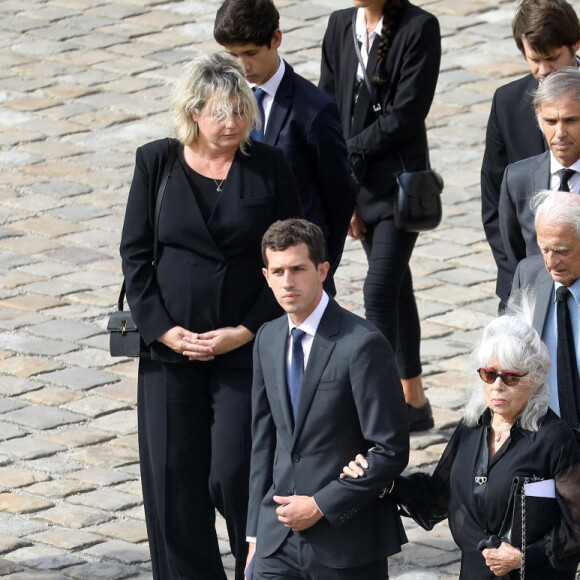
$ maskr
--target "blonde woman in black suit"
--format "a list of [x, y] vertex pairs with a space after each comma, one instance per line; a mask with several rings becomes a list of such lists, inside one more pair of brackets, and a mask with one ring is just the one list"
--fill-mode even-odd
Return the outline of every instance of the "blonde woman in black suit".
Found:
[[280, 151], [250, 140], [250, 129], [259, 122], [257, 107], [240, 65], [226, 53], [197, 56], [186, 68], [173, 93], [173, 109], [178, 136], [177, 155], [170, 172], [159, 221], [157, 266], [153, 266], [155, 197], [170, 150], [169, 140], [156, 141], [139, 148], [123, 226], [121, 252], [129, 305], [152, 356], [140, 359], [138, 385], [139, 439], [144, 500], [154, 578], [158, 580], [189, 579], [220, 580], [225, 578], [215, 531], [215, 508], [226, 518], [232, 552], [236, 558], [236, 579], [242, 580], [247, 548], [245, 539], [250, 445], [250, 402], [253, 337], [260, 326], [280, 313], [261, 273], [260, 239], [271, 223], [301, 213], [294, 179]]
[[[355, 7], [335, 12], [331, 15], [323, 44], [321, 72], [319, 87], [336, 100], [341, 116], [343, 133], [346, 139], [351, 168], [358, 183], [357, 207], [351, 222], [349, 235], [362, 241], [369, 263], [364, 289], [366, 318], [375, 324], [389, 340], [397, 356], [397, 364], [404, 389], [411, 431], [433, 427], [431, 408], [424, 394], [421, 377], [420, 342], [420, 324], [414, 296], [409, 262], [418, 235], [396, 227], [393, 216], [393, 207], [396, 188], [396, 175], [404, 171], [424, 170], [429, 160], [425, 121], [431, 105], [438, 77], [441, 51], [439, 24], [435, 17], [406, 0], [354, 0]], [[357, 41], [373, 87], [373, 95], [366, 89], [354, 46], [353, 19]], [[378, 115], [373, 106], [376, 102], [382, 107]]]

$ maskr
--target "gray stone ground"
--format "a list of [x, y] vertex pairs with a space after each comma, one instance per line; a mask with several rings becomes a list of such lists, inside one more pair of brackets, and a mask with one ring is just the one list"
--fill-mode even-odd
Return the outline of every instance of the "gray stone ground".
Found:
[[[114, 307], [121, 279], [118, 243], [136, 146], [172, 133], [167, 107], [168, 84], [179, 75], [181, 65], [199, 50], [213, 50], [212, 24], [220, 0], [2, 0], [0, 7], [0, 449], [0, 575], [19, 580], [151, 578], [139, 480], [136, 415], [136, 360], [109, 358], [105, 320]], [[432, 469], [460, 415], [466, 382], [461, 357], [496, 310], [494, 264], [481, 227], [479, 213], [479, 173], [486, 121], [494, 88], [527, 71], [509, 33], [515, 2], [485, 0], [418, 0], [420, 4], [440, 17], [444, 52], [437, 94], [428, 122], [433, 164], [445, 177], [444, 221], [437, 231], [421, 235], [411, 263], [423, 328], [422, 352], [426, 388], [435, 412], [436, 430], [412, 436], [411, 468]], [[319, 69], [319, 48], [330, 11], [351, 4], [346, 0], [278, 0], [284, 33], [283, 53], [302, 75], [316, 81]], [[390, 563], [392, 577], [401, 580], [440, 580], [458, 577], [459, 555], [444, 523], [429, 534], [406, 522], [410, 543]], [[365, 259], [359, 244], [349, 240], [338, 275], [340, 303], [363, 315], [361, 290], [365, 274]], [[224, 560], [230, 571], [232, 565], [223, 522], [218, 520]]]

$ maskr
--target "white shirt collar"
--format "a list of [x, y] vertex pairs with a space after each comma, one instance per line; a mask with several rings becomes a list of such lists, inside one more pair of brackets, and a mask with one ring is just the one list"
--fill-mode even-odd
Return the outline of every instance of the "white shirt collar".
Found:
[[[366, 45], [367, 27], [365, 15], [364, 8], [360, 8], [357, 10], [356, 25], [356, 32], [357, 38], [362, 44], [364, 48]], [[382, 28], [383, 24], [383, 18], [382, 16], [374, 30], [369, 33], [369, 46], [371, 46], [374, 39], [380, 32]]]
[[[550, 150], [550, 174], [552, 175], [556, 174], [560, 170], [565, 169], [565, 167], [558, 162]], [[580, 173], [580, 158], [574, 163], [569, 168], [574, 170]]]
[[302, 324], [298, 327], [294, 324], [288, 315], [289, 328], [288, 331], [289, 335], [293, 328], [299, 328], [308, 334], [308, 335], [313, 337], [316, 333], [318, 327], [322, 317], [329, 302], [329, 298], [326, 292], [323, 291], [319, 303], [313, 311]]
[[[267, 80], [264, 84], [258, 87], [263, 90], [273, 99], [274, 98], [285, 72], [285, 63], [283, 59], [279, 55], [279, 66], [277, 70], [271, 78]], [[251, 83], [250, 86], [253, 88], [259, 86]]]

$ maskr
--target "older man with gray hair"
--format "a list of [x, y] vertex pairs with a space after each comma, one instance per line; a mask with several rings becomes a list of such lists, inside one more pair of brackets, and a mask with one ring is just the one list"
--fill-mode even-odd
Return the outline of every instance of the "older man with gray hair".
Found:
[[[533, 214], [530, 208], [530, 199], [538, 192], [544, 190], [570, 191], [576, 193], [580, 191], [580, 120], [580, 72], [576, 68], [566, 67], [549, 75], [542, 83], [535, 94], [534, 103], [539, 123], [549, 147], [549, 151], [533, 157], [508, 165], [503, 178], [499, 207], [500, 228], [502, 240], [510, 271], [514, 272], [519, 262], [527, 256], [538, 254]], [[507, 294], [501, 297], [506, 300]]]
[[547, 345], [553, 365], [548, 378], [551, 394], [550, 407], [563, 418], [568, 425], [578, 431], [580, 420], [580, 385], [579, 374], [580, 348], [580, 195], [556, 191], [542, 191], [532, 199], [531, 208], [535, 213], [535, 224], [537, 235], [537, 245], [542, 255], [525, 258], [517, 267], [512, 286], [512, 291], [527, 287], [534, 291], [536, 299], [532, 324]]

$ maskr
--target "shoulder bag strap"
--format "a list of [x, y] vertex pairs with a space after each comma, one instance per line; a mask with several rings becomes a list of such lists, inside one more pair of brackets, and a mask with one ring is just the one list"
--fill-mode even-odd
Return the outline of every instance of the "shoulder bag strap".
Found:
[[[153, 266], [157, 268], [158, 250], [158, 233], [161, 209], [162, 204], [170, 172], [173, 165], [176, 153], [177, 143], [176, 139], [169, 138], [170, 145], [168, 158], [164, 167], [164, 171], [156, 197], [156, 203], [154, 219], [154, 226], [153, 230], [154, 236], [154, 253]], [[126, 290], [126, 283], [124, 279], [123, 281], [118, 300], [118, 310], [122, 312]]]
[[382, 108], [381, 105], [377, 100], [365, 66], [362, 57], [356, 32], [357, 9], [353, 10], [352, 25], [352, 29], [354, 48], [363, 73], [363, 78], [367, 89], [372, 99], [373, 103], [372, 107], [374, 112], [380, 116]]

